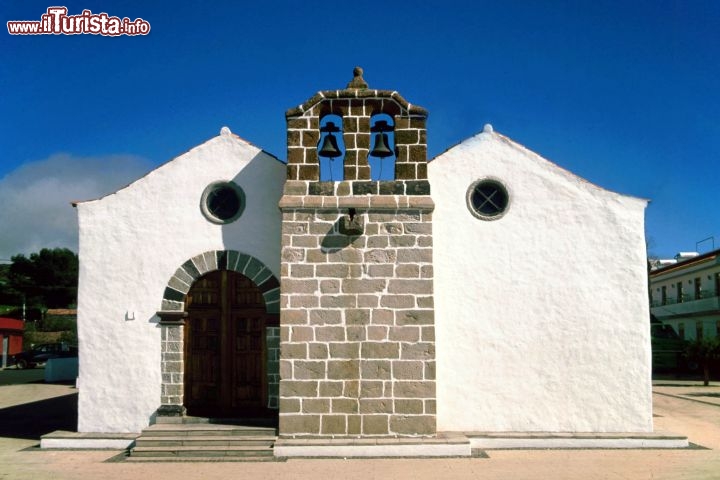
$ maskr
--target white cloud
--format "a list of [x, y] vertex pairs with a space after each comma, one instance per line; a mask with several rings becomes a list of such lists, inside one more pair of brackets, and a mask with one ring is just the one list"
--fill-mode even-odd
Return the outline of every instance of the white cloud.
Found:
[[146, 160], [136, 156], [120, 155], [97, 157], [78, 157], [59, 153], [44, 160], [24, 164], [0, 179], [0, 258], [7, 259], [18, 253], [28, 254], [44, 248], [66, 247], [76, 252], [78, 248], [77, 213], [71, 205], [72, 201], [94, 199], [113, 192], [145, 174], [153, 166]]

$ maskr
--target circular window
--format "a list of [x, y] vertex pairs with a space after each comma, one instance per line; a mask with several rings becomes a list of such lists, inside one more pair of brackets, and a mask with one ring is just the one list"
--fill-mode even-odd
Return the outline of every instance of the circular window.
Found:
[[500, 181], [493, 179], [483, 179], [473, 183], [468, 190], [467, 195], [467, 199], [468, 207], [473, 215], [480, 219], [489, 220], [493, 220], [501, 218], [506, 212], [509, 206], [510, 197], [506, 188]]
[[236, 183], [223, 181], [211, 184], [204, 190], [201, 200], [201, 210], [208, 220], [214, 223], [221, 224], [231, 223], [240, 217], [245, 207], [245, 198], [243, 190]]

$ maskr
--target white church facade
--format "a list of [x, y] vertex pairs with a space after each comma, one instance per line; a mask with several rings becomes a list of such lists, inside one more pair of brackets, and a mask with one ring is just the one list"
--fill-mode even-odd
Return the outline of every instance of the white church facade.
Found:
[[109, 196], [77, 204], [80, 232], [78, 433], [137, 433], [161, 419], [260, 417], [276, 422], [284, 455], [292, 455], [294, 440], [353, 439], [432, 439], [451, 431], [504, 436], [521, 433], [652, 435], [651, 368], [644, 228], [645, 200], [604, 191], [488, 128], [427, 162], [426, 111], [391, 91], [369, 89], [359, 71], [345, 90], [322, 91], [287, 114], [287, 164], [226, 130]]

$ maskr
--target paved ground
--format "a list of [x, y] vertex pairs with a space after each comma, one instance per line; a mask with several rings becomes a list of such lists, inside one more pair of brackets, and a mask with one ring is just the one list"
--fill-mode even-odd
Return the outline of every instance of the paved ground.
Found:
[[[69, 385], [50, 385], [39, 383], [0, 386], [0, 480], [10, 479], [35, 480], [147, 478], [151, 479], [180, 478], [184, 480], [201, 479], [255, 478], [292, 480], [299, 479], [444, 479], [609, 479], [720, 479], [720, 383], [716, 382], [709, 387], [703, 387], [697, 382], [659, 381], [654, 388], [655, 428], [684, 434], [694, 443], [702, 447], [679, 450], [561, 450], [487, 451], [488, 458], [454, 459], [433, 459], [293, 460], [269, 463], [160, 463], [136, 464], [108, 461], [121, 452], [109, 451], [42, 451], [36, 448], [40, 434], [58, 428], [66, 429], [75, 422], [76, 389]], [[0, 372], [0, 379], [9, 372]]]
[[22, 369], [18, 369], [13, 366], [5, 369], [0, 369], [0, 386], [22, 384], [36, 382], [43, 382], [44, 376], [44, 367]]

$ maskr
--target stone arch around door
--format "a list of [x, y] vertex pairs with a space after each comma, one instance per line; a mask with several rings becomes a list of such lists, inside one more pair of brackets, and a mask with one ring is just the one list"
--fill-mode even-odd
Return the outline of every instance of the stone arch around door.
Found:
[[269, 268], [257, 259], [249, 255], [233, 250], [220, 250], [218, 251], [209, 251], [189, 259], [178, 268], [167, 284], [162, 301], [161, 311], [183, 311], [185, 298], [193, 283], [201, 276], [216, 270], [228, 270], [238, 272], [244, 275], [254, 282], [263, 293], [267, 310], [267, 313], [279, 314], [280, 283]]
[[184, 403], [184, 327], [187, 314], [185, 307], [186, 297], [192, 286], [199, 278], [213, 271], [224, 270], [238, 272], [252, 281], [262, 293], [269, 320], [266, 325], [267, 365], [267, 408], [278, 409], [279, 369], [279, 313], [280, 283], [271, 270], [259, 260], [249, 255], [233, 250], [217, 250], [202, 253], [187, 260], [179, 267], [167, 283], [161, 305], [161, 310], [156, 313], [160, 319], [161, 337], [161, 404], [156, 414], [160, 416], [181, 416], [185, 414]]

